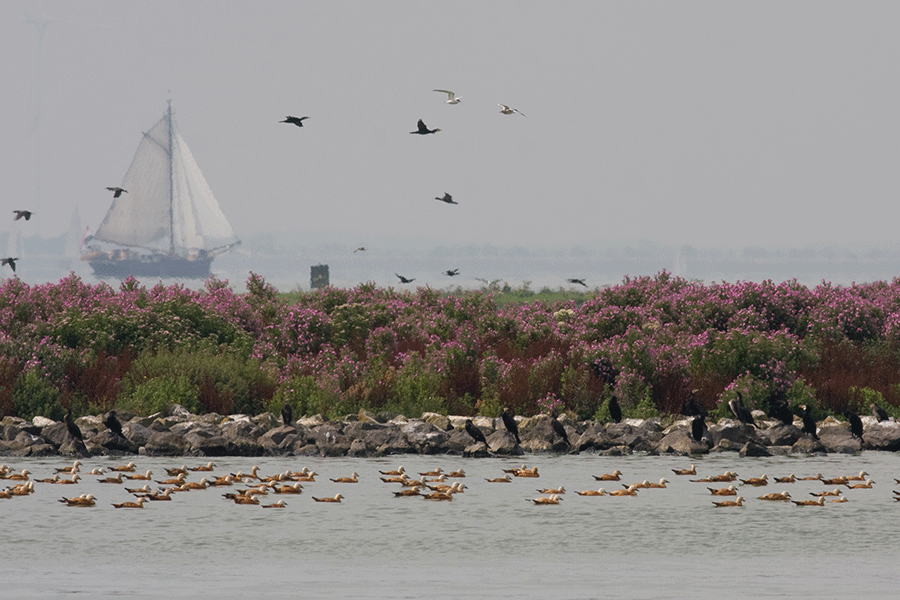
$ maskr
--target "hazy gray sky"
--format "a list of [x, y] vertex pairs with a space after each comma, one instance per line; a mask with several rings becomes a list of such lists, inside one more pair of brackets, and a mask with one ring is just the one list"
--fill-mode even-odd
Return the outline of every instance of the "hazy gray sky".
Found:
[[[896, 2], [771, 1], [589, 2], [464, 1], [444, 2], [32, 1], [6, 0], [0, 4], [0, 137], [0, 183], [7, 209], [35, 207], [35, 114], [40, 113], [40, 233], [46, 237], [64, 232], [77, 204], [83, 223], [95, 230], [112, 201], [104, 187], [121, 183], [142, 134], [162, 116], [171, 97], [179, 125], [222, 208], [241, 238], [267, 231], [316, 232], [350, 248], [388, 237], [420, 237], [443, 243], [566, 245], [640, 239], [695, 247], [792, 246], [821, 243], [894, 243], [898, 236], [900, 167], [900, 4]], [[52, 19], [43, 36], [39, 108], [35, 27], [22, 21], [27, 13]], [[429, 136], [409, 135], [419, 118], [443, 131]], [[459, 105], [446, 105], [434, 88], [451, 89], [463, 98]], [[302, 129], [278, 122], [289, 114], [310, 117]], [[498, 102], [514, 106], [528, 116], [499, 114]], [[457, 207], [433, 200], [451, 192]]]

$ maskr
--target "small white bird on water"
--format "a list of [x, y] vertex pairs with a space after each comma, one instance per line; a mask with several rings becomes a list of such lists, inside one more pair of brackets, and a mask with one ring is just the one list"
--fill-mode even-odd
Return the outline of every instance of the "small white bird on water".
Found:
[[446, 93], [448, 96], [448, 100], [445, 101], [445, 103], [452, 104], [457, 104], [461, 102], [461, 97], [457, 97], [453, 91], [437, 89], [432, 90], [436, 92]]
[[517, 113], [525, 117], [524, 113], [521, 113], [518, 109], [512, 108], [504, 104], [498, 104], [501, 108], [501, 113], [507, 115]]

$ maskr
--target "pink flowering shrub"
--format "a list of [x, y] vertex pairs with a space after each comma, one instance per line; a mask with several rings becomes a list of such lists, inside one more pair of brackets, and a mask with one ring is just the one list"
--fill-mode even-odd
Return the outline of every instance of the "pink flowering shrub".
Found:
[[53, 284], [30, 286], [15, 278], [4, 280], [0, 293], [0, 411], [27, 417], [42, 411], [56, 415], [69, 406], [80, 412], [101, 412], [120, 405], [140, 411], [161, 405], [170, 394], [189, 395], [196, 410], [218, 412], [275, 410], [287, 402], [299, 414], [323, 413], [333, 417], [364, 409], [412, 414], [426, 410], [495, 416], [504, 406], [521, 415], [564, 409], [583, 419], [602, 414], [609, 397], [615, 393], [626, 415], [678, 412], [692, 390], [706, 409], [715, 409], [740, 391], [750, 407], [766, 410], [781, 402], [814, 404], [826, 411], [866, 408], [866, 399], [877, 396], [890, 406], [900, 405], [900, 280], [842, 287], [824, 284], [810, 288], [791, 282], [698, 284], [665, 274], [633, 278], [575, 300], [544, 302], [529, 294], [526, 302], [498, 305], [491, 294], [479, 292], [446, 293], [427, 288], [403, 292], [366, 283], [350, 289], [328, 288], [285, 296], [251, 272], [244, 294], [213, 278], [198, 292], [176, 285], [146, 287], [130, 278], [116, 290], [106, 284], [88, 285], [73, 275]]

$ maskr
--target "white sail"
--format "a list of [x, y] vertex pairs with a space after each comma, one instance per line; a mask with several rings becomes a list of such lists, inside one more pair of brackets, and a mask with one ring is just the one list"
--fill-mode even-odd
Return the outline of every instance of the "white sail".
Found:
[[201, 250], [210, 251], [233, 245], [238, 241], [174, 122], [170, 109], [143, 137], [121, 187], [128, 191], [115, 199], [94, 237], [100, 240], [121, 245], [139, 247], [161, 252], [183, 255]]

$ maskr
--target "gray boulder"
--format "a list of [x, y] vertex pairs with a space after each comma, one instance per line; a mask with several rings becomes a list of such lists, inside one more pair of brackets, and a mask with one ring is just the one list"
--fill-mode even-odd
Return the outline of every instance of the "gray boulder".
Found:
[[443, 448], [449, 436], [447, 432], [441, 430], [434, 425], [426, 422], [418, 421], [413, 421], [403, 426], [402, 431], [412, 447], [420, 454], [435, 454], [443, 452]]
[[179, 456], [185, 454], [189, 449], [189, 445], [182, 437], [168, 431], [156, 431], [148, 440], [144, 446], [146, 454], [152, 456]]
[[863, 439], [866, 449], [891, 451], [894, 452], [900, 449], [900, 423], [889, 421], [874, 423], [866, 428], [863, 435]]

